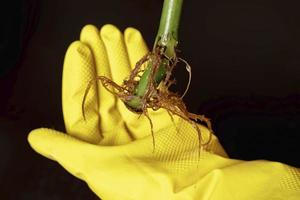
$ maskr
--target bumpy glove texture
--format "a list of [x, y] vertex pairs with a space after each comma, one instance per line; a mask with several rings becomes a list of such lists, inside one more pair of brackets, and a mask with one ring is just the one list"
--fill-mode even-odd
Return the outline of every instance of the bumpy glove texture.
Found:
[[[86, 182], [93, 192], [103, 199], [114, 200], [152, 200], [156, 199], [171, 200], [281, 200], [295, 200], [300, 198], [300, 170], [281, 163], [262, 160], [252, 161], [246, 161], [229, 159], [214, 134], [207, 148], [202, 148], [199, 157], [198, 152], [198, 136], [196, 130], [187, 122], [175, 116], [173, 122], [166, 110], [149, 111], [154, 127], [156, 146], [154, 153], [149, 121], [144, 115], [140, 116], [129, 111], [122, 102], [110, 93], [98, 81], [93, 85], [88, 95], [85, 106], [86, 120], [83, 119], [81, 107], [83, 96], [89, 81], [99, 75], [107, 76], [120, 85], [129, 74], [136, 62], [149, 51], [139, 31], [133, 28], [127, 28], [123, 35], [114, 25], [104, 25], [100, 31], [95, 26], [86, 25], [81, 32], [80, 39], [71, 44], [66, 53], [63, 70], [62, 99], [63, 113], [67, 134], [58, 131], [45, 128], [35, 129], [28, 135], [28, 140], [33, 149], [42, 155], [57, 162], [69, 172], [78, 178]], [[208, 139], [209, 131], [199, 124], [204, 142]]]

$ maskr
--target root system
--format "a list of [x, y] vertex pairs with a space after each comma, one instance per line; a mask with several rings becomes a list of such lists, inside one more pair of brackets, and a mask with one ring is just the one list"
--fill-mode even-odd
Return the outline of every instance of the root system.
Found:
[[[122, 85], [117, 84], [105, 76], [98, 76], [93, 80], [90, 81], [85, 92], [82, 104], [82, 112], [85, 119], [84, 104], [91, 86], [95, 81], [99, 80], [107, 90], [124, 102], [130, 110], [136, 113], [143, 114], [149, 119], [153, 141], [153, 151], [155, 148], [155, 140], [152, 121], [148, 113], [148, 109], [151, 109], [155, 111], [159, 109], [165, 109], [169, 114], [173, 121], [173, 115], [176, 115], [190, 123], [196, 130], [198, 134], [199, 144], [199, 149], [209, 143], [211, 139], [211, 135], [213, 132], [211, 125], [210, 120], [203, 115], [199, 115], [188, 112], [187, 108], [183, 100], [184, 95], [188, 92], [191, 79], [191, 67], [186, 61], [176, 56], [172, 58], [168, 58], [161, 47], [156, 47], [153, 51], [144, 56], [142, 59], [137, 62], [128, 79], [124, 80]], [[175, 79], [172, 78], [172, 72], [174, 68], [179, 62], [185, 63], [189, 76], [189, 81], [186, 89], [183, 95], [179, 95], [169, 90], [170, 86], [175, 83]], [[129, 101], [136, 97], [136, 88], [146, 67], [150, 62], [152, 65], [150, 75], [147, 81], [147, 87], [144, 95], [140, 99], [142, 103], [138, 109], [127, 105]], [[210, 132], [210, 138], [204, 143], [202, 142], [200, 129], [196, 121], [200, 121], [205, 123]], [[164, 78], [158, 85], [155, 81], [155, 75], [163, 61], [166, 69], [166, 73]]]

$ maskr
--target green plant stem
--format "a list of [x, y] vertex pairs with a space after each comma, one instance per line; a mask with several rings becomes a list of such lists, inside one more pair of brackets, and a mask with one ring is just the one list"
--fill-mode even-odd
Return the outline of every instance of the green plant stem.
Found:
[[158, 45], [165, 46], [166, 48], [166, 55], [171, 58], [171, 57], [175, 56], [175, 47], [177, 46], [178, 40], [178, 30], [181, 12], [181, 11], [183, 0], [165, 0], [164, 2], [160, 23], [159, 29], [155, 40], [154, 48]]
[[[164, 55], [170, 59], [175, 58], [176, 54], [175, 50], [178, 43], [178, 28], [180, 19], [181, 11], [183, 0], [164, 0], [161, 18], [160, 21], [160, 25], [158, 31], [153, 48], [153, 53], [158, 49], [156, 48], [164, 49]], [[154, 64], [150, 61], [143, 74], [137, 86], [134, 91], [134, 95], [131, 100], [125, 103], [132, 109], [138, 112], [142, 110], [142, 106], [143, 104], [142, 99], [146, 92], [148, 86], [151, 73], [151, 69]], [[159, 65], [158, 71], [156, 73], [154, 78], [155, 83], [154, 83], [157, 87], [164, 78], [167, 70], [166, 67], [169, 63], [169, 60], [164, 58]]]

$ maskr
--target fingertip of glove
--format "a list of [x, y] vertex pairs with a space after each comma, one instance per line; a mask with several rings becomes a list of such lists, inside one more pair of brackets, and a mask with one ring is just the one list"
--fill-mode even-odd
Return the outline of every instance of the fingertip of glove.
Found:
[[124, 32], [125, 42], [128, 44], [133, 43], [137, 43], [143, 41], [142, 35], [141, 35], [140, 31], [137, 30], [137, 29], [130, 27], [128, 27]]
[[78, 54], [84, 57], [86, 57], [90, 56], [91, 53], [89, 48], [84, 44], [80, 41], [75, 41], [71, 43], [68, 49], [66, 54], [67, 56], [70, 55]]
[[40, 138], [42, 134], [46, 131], [48, 130], [45, 128], [40, 128], [38, 129], [32, 130], [29, 134], [27, 138], [28, 141], [31, 145], [37, 142]]
[[76, 41], [72, 42], [69, 46], [68, 51], [81, 48], [81, 46], [84, 44], [80, 41]]
[[108, 41], [113, 41], [122, 37], [122, 35], [119, 29], [115, 26], [111, 24], [107, 24], [105, 25], [101, 28], [100, 33], [102, 39]]
[[85, 25], [82, 29], [80, 35], [80, 40], [82, 41], [86, 40], [87, 37], [89, 37], [94, 34], [94, 35], [98, 35], [99, 33], [99, 31], [97, 27], [93, 25], [89, 24], [87, 25]]
[[84, 32], [97, 31], [98, 30], [97, 27], [91, 24], [88, 24], [86, 25], [82, 28], [81, 33]]
[[45, 128], [38, 128], [40, 129], [36, 129], [30, 132], [27, 138], [27, 140], [31, 147], [37, 152], [48, 158], [53, 160], [54, 159], [52, 155], [51, 150], [47, 144], [46, 146], [47, 141], [49, 141], [50, 140], [46, 137], [48, 132], [52, 130]]

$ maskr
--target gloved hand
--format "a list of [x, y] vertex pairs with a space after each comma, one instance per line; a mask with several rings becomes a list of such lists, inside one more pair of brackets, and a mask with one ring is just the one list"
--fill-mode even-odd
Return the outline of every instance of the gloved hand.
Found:
[[[125, 29], [124, 38], [119, 30], [111, 25], [105, 25], [99, 32], [97, 28], [88, 24], [81, 32], [80, 40], [71, 44], [66, 54], [63, 71], [62, 100], [64, 118], [67, 134], [44, 128], [34, 130], [28, 135], [28, 140], [33, 149], [44, 156], [61, 164], [65, 169], [78, 178], [84, 180], [100, 198], [112, 200], [133, 200], [137, 199], [150, 200], [156, 199], [171, 200], [193, 199], [198, 200], [237, 200], [256, 199], [262, 200], [277, 199], [297, 199], [300, 195], [300, 174], [299, 170], [277, 162], [259, 161], [248, 162], [229, 159], [214, 135], [207, 148], [201, 150], [200, 157], [198, 157], [198, 136], [194, 128], [187, 122], [175, 116], [173, 122], [165, 110], [150, 111], [149, 115], [153, 122], [156, 144], [154, 154], [149, 120], [144, 116], [140, 116], [129, 111], [124, 104], [110, 93], [99, 83], [92, 86], [85, 105], [86, 121], [84, 121], [81, 110], [82, 99], [88, 82], [97, 75], [105, 75], [120, 84], [141, 57], [146, 54], [148, 50], [140, 33], [132, 28]], [[204, 142], [208, 139], [209, 131], [199, 124]]]

